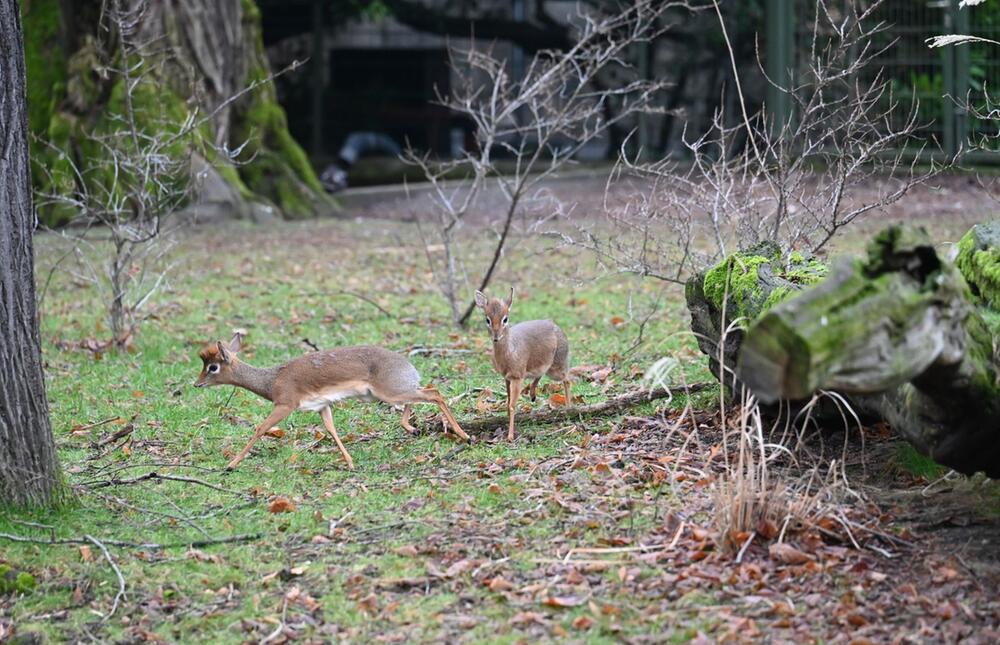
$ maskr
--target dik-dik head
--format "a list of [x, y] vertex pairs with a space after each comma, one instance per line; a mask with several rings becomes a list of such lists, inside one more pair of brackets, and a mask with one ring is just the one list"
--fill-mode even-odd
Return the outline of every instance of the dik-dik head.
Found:
[[475, 296], [476, 305], [484, 311], [486, 324], [491, 334], [494, 343], [500, 342], [506, 335], [509, 328], [508, 316], [513, 302], [514, 290], [511, 286], [509, 298], [503, 301], [496, 298], [487, 298], [481, 291], [476, 291]]
[[232, 339], [227, 343], [220, 341], [208, 344], [198, 353], [203, 362], [203, 368], [198, 378], [193, 387], [204, 387], [218, 385], [232, 384], [232, 371], [238, 359], [237, 354], [241, 349], [242, 339], [245, 334], [244, 330], [236, 330]]

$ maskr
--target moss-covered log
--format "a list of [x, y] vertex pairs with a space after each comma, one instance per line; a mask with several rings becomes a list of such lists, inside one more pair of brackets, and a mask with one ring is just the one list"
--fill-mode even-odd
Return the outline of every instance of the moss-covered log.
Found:
[[747, 332], [739, 350], [737, 376], [765, 402], [802, 399], [821, 389], [856, 395], [861, 404], [875, 410], [916, 447], [939, 462], [964, 473], [984, 471], [991, 476], [1000, 476], [1000, 395], [996, 301], [1000, 221], [975, 227], [962, 239], [955, 264], [941, 257], [924, 230], [891, 226], [873, 239], [866, 258], [841, 261], [823, 282], [760, 313]]
[[[194, 0], [182, 3], [146, 3], [136, 39], [156, 45], [150, 50], [148, 91], [137, 91], [135, 109], [142, 131], [156, 132], [167, 119], [179, 126], [190, 112], [216, 116], [185, 141], [180, 153], [193, 159], [190, 178], [206, 179], [193, 185], [196, 202], [210, 204], [213, 212], [248, 218], [263, 212], [279, 212], [288, 217], [304, 217], [333, 210], [305, 154], [289, 133], [284, 109], [278, 103], [263, 45], [260, 15], [254, 0]], [[96, 187], [108, 183], [87, 165], [99, 137], [122, 120], [122, 78], [108, 71], [120, 65], [117, 37], [101, 26], [98, 3], [74, 0], [22, 0], [28, 82], [29, 118], [32, 133], [33, 183], [42, 193], [67, 194], [73, 181], [94, 181]], [[73, 217], [72, 209], [57, 200], [42, 200], [39, 209], [43, 224], [58, 225]], [[218, 146], [238, 150], [244, 143], [242, 163], [234, 165], [215, 152]], [[261, 83], [253, 92], [230, 104], [225, 101], [256, 81]], [[71, 161], [83, 172], [72, 173]]]
[[776, 243], [764, 242], [747, 251], [733, 254], [712, 268], [691, 278], [686, 285], [686, 301], [692, 320], [691, 324], [701, 350], [708, 356], [712, 372], [718, 378], [720, 374], [719, 340], [724, 339], [721, 356], [729, 375], [736, 364], [746, 327], [763, 312], [806, 286], [816, 283], [826, 275], [827, 269], [823, 263], [794, 252], [784, 256]]

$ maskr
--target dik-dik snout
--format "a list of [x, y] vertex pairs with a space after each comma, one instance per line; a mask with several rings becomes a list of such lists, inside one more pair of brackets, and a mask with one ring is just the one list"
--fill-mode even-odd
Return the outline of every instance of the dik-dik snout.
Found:
[[498, 343], [507, 336], [509, 329], [509, 315], [513, 299], [513, 288], [511, 288], [509, 297], [503, 301], [496, 299], [491, 300], [477, 290], [475, 294], [475, 303], [484, 311], [486, 325], [490, 331], [493, 343]]

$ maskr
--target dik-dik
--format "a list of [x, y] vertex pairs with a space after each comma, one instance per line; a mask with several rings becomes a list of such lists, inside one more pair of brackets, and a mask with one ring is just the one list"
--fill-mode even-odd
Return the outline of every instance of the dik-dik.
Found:
[[238, 359], [244, 333], [238, 330], [229, 343], [220, 341], [206, 345], [199, 354], [203, 362], [203, 368], [194, 386], [234, 385], [248, 390], [272, 402], [275, 406], [269, 416], [260, 424], [243, 450], [230, 461], [226, 468], [233, 469], [245, 458], [256, 441], [270, 429], [297, 409], [319, 412], [325, 426], [335, 441], [349, 468], [354, 469], [353, 460], [341, 441], [334, 426], [330, 406], [340, 400], [357, 397], [404, 405], [401, 424], [408, 432], [414, 430], [410, 422], [412, 403], [434, 403], [440, 408], [448, 424], [462, 439], [469, 440], [449, 409], [442, 395], [432, 386], [420, 388], [420, 376], [414, 366], [403, 356], [382, 348], [371, 346], [352, 346], [310, 353], [275, 367], [265, 368], [254, 367]]
[[526, 321], [510, 326], [508, 317], [513, 303], [514, 291], [511, 287], [509, 298], [503, 301], [495, 298], [489, 298], [479, 291], [475, 292], [475, 303], [484, 311], [486, 324], [492, 337], [494, 367], [505, 379], [507, 388], [509, 425], [508, 440], [514, 441], [516, 406], [525, 380], [532, 380], [528, 392], [531, 400], [535, 402], [537, 385], [543, 375], [547, 375], [553, 380], [562, 382], [567, 406], [571, 403], [571, 384], [569, 378], [569, 344], [565, 334], [552, 320], [536, 320]]

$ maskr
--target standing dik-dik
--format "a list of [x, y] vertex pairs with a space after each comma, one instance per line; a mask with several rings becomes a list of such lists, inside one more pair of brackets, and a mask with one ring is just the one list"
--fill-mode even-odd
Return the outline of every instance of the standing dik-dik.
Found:
[[260, 424], [243, 450], [230, 461], [226, 468], [233, 469], [246, 457], [254, 443], [270, 429], [298, 409], [319, 412], [326, 428], [333, 437], [349, 468], [353, 469], [353, 460], [341, 441], [333, 424], [331, 404], [349, 398], [375, 399], [391, 404], [404, 404], [401, 425], [412, 433], [410, 404], [424, 402], [437, 404], [455, 433], [468, 442], [469, 437], [458, 424], [440, 393], [432, 386], [420, 388], [420, 377], [414, 366], [403, 356], [382, 348], [371, 346], [344, 347], [307, 354], [279, 366], [268, 368], [256, 368], [240, 360], [237, 355], [241, 348], [243, 332], [238, 330], [228, 344], [221, 341], [205, 346], [199, 354], [203, 362], [203, 368], [194, 386], [235, 385], [246, 389], [272, 402], [274, 407], [270, 415]]
[[512, 306], [514, 291], [512, 287], [509, 296], [505, 301], [488, 297], [476, 290], [475, 303], [483, 310], [493, 343], [493, 363], [496, 369], [505, 379], [507, 388], [509, 425], [508, 440], [514, 441], [516, 406], [525, 380], [531, 380], [529, 395], [531, 400], [535, 402], [537, 385], [543, 375], [548, 375], [551, 379], [562, 382], [567, 406], [571, 404], [571, 386], [569, 378], [569, 345], [565, 333], [551, 320], [530, 320], [510, 326], [508, 318]]

